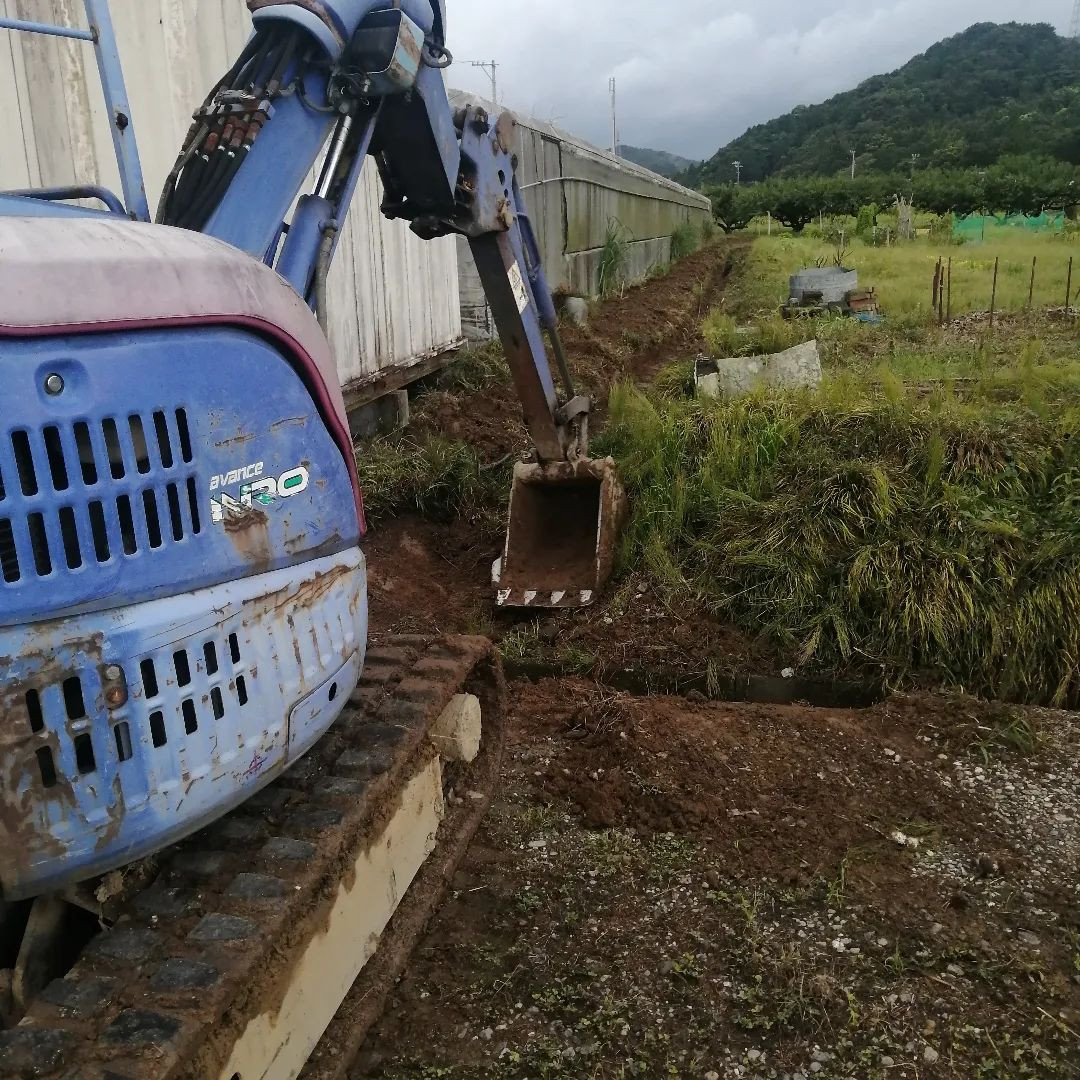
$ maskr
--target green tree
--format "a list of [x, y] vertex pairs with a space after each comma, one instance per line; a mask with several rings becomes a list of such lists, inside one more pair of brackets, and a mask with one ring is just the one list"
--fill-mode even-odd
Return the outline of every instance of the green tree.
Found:
[[728, 184], [709, 188], [707, 193], [712, 201], [714, 218], [726, 234], [730, 234], [747, 226], [753, 218], [762, 211], [757, 185]]

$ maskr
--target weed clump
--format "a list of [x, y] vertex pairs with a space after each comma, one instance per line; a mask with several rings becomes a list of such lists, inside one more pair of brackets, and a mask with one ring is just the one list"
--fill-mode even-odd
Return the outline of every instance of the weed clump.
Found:
[[746, 326], [739, 326], [734, 317], [718, 309], [713, 309], [703, 323], [702, 334], [712, 356], [719, 358], [765, 355], [784, 351], [811, 339], [820, 328], [820, 324], [785, 320], [778, 314], [759, 318]]
[[671, 235], [671, 261], [675, 262], [691, 254], [700, 247], [702, 240], [701, 230], [695, 228], [691, 222], [684, 222], [674, 228]]
[[374, 523], [402, 513], [417, 513], [432, 520], [445, 521], [462, 518], [490, 531], [499, 531], [509, 492], [512, 466], [507, 461], [494, 467], [483, 465], [475, 449], [467, 443], [435, 437], [420, 441], [410, 438], [393, 437], [367, 443], [357, 452], [357, 467], [369, 522]]
[[616, 456], [634, 508], [621, 553], [623, 565], [644, 565], [670, 588], [695, 593], [719, 614], [776, 641], [804, 666], [873, 666], [898, 682], [926, 677], [973, 692], [1031, 702], [1080, 702], [1080, 458], [1074, 410], [1039, 413], [1009, 403], [949, 401], [908, 392], [899, 381], [883, 376], [877, 383], [837, 378], [818, 391], [709, 402], [650, 396], [626, 385], [615, 389], [603, 450]]
[[629, 243], [625, 228], [613, 217], [608, 222], [600, 255], [598, 271], [598, 294], [603, 299], [609, 299], [621, 295], [625, 288], [629, 265]]

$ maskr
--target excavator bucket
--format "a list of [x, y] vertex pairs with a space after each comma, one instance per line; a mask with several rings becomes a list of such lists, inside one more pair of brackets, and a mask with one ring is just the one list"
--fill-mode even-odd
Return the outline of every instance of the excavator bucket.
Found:
[[627, 500], [611, 458], [599, 460], [586, 459], [550, 464], [520, 464], [515, 467], [506, 546], [497, 577], [497, 606], [512, 608], [563, 608], [588, 606], [594, 603], [612, 571], [615, 548], [626, 518]]

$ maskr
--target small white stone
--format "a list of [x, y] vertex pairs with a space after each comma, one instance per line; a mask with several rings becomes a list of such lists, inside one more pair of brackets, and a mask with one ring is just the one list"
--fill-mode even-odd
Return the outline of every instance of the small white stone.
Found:
[[529, 848], [533, 850], [541, 850], [547, 848], [547, 842], [541, 839], [529, 842]]
[[782, 670], [781, 674], [782, 678], [787, 679], [792, 679], [795, 675], [795, 671], [792, 667], [787, 667]]
[[923, 1059], [925, 1063], [931, 1065], [937, 1062], [940, 1055], [934, 1048], [928, 1045], [924, 1050]]

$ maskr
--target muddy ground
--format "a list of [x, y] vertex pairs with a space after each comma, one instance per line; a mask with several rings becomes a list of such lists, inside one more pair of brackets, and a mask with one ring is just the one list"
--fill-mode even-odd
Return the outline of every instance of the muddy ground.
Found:
[[[598, 611], [525, 622], [492, 615], [489, 576], [499, 539], [459, 522], [441, 526], [413, 518], [386, 522], [369, 540], [375, 634], [393, 631], [487, 632], [502, 639], [513, 672], [533, 671], [510, 682], [511, 736], [499, 797], [353, 1075], [398, 1080], [441, 1077], [980, 1078], [1080, 1076], [1080, 722], [1074, 714], [1008, 708], [957, 697], [902, 697], [861, 709], [723, 703], [696, 689], [681, 697], [618, 692], [619, 672], [705, 676], [742, 669], [777, 676], [785, 658], [690, 607], [674, 609], [641, 578], [624, 579]], [[738, 271], [739, 253], [718, 245], [692, 256], [667, 276], [599, 309], [589, 331], [569, 334], [570, 358], [595, 392], [620, 375], [646, 381], [667, 363], [697, 352], [700, 316], [721, 297], [725, 273]], [[472, 395], [440, 394], [421, 410], [421, 423], [472, 440], [490, 461], [521, 446], [513, 394], [501, 384]]]

